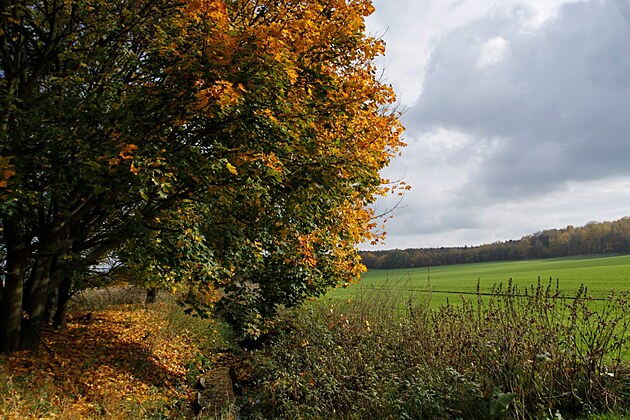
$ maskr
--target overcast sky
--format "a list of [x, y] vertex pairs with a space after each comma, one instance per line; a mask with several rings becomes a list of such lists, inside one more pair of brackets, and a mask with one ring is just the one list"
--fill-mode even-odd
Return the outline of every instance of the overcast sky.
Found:
[[[385, 81], [393, 85], [401, 102], [408, 146], [383, 174], [392, 179], [403, 177], [412, 187], [387, 225], [388, 239], [378, 249], [476, 245], [512, 239], [544, 229], [583, 225], [590, 221], [607, 221], [630, 215], [630, 0], [375, 0], [376, 13], [368, 19], [368, 32], [386, 40], [387, 52], [381, 63]], [[377, 203], [377, 211], [386, 210], [393, 202], [384, 200]]]

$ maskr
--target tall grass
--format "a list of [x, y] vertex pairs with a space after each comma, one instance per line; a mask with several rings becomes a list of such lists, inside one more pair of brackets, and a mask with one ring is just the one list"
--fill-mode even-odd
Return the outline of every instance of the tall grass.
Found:
[[259, 378], [246, 395], [244, 413], [252, 417], [311, 418], [502, 418], [542, 418], [558, 414], [566, 418], [594, 413], [626, 412], [630, 407], [630, 371], [624, 359], [629, 352], [630, 312], [627, 293], [611, 295], [604, 302], [588, 299], [584, 287], [571, 299], [563, 298], [556, 288], [539, 284], [521, 292], [510, 284], [496, 286], [491, 294], [431, 309], [425, 301], [412, 297], [401, 300], [387, 287], [365, 291], [348, 301], [315, 302], [305, 307], [285, 311], [281, 316], [282, 332], [267, 346], [253, 355], [254, 377]]

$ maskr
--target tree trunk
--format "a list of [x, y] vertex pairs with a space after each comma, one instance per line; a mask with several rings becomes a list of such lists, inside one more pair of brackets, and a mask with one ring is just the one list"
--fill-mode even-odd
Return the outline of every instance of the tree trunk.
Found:
[[48, 325], [52, 324], [55, 313], [57, 309], [58, 297], [58, 287], [53, 287], [51, 291], [48, 296], [45, 308], [44, 317], [44, 325]]
[[65, 276], [58, 289], [57, 307], [53, 319], [53, 328], [62, 330], [66, 329], [67, 325], [66, 314], [66, 306], [71, 297], [71, 290], [72, 282], [70, 276]]
[[9, 249], [6, 256], [7, 262], [7, 272], [2, 290], [2, 307], [0, 315], [0, 352], [5, 353], [9, 353], [18, 350], [20, 345], [22, 314], [23, 288], [24, 282], [24, 268], [17, 262], [13, 252]]
[[157, 287], [153, 287], [151, 288], [147, 288], [146, 299], [145, 303], [154, 303], [157, 297], [158, 293], [158, 289]]
[[23, 297], [23, 304], [24, 316], [22, 322], [22, 328], [20, 346], [20, 350], [25, 350], [38, 351], [41, 338], [41, 330], [43, 325], [47, 300], [49, 293], [50, 278], [52, 265], [52, 258], [48, 257], [36, 259], [32, 271], [26, 286], [26, 290]]

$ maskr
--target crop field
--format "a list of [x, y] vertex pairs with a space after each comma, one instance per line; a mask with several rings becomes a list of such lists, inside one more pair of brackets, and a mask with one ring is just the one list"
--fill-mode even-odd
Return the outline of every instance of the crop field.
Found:
[[539, 278], [543, 285], [547, 285], [552, 278], [553, 291], [558, 284], [560, 291], [569, 297], [575, 294], [581, 285], [586, 286], [590, 297], [601, 298], [608, 296], [612, 290], [618, 291], [630, 290], [630, 255], [623, 256], [591, 256], [533, 260], [509, 262], [477, 263], [445, 266], [390, 270], [370, 270], [364, 274], [360, 282], [347, 288], [338, 288], [328, 293], [326, 297], [349, 299], [365, 290], [380, 289], [399, 291], [404, 296], [413, 295], [419, 298], [431, 298], [431, 306], [436, 306], [446, 302], [447, 297], [450, 301], [458, 301], [458, 296], [476, 292], [478, 284], [480, 293], [490, 293], [493, 287], [500, 284], [507, 285], [510, 280], [521, 290], [537, 285]]

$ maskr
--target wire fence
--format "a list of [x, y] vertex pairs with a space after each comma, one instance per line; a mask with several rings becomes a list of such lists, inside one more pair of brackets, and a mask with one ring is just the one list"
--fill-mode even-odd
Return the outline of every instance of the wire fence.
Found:
[[[535, 296], [536, 292], [524, 293], [496, 290], [484, 292], [485, 291], [455, 290], [444, 290], [419, 287], [407, 287], [384, 285], [378, 286], [367, 286], [359, 287], [358, 291], [347, 290], [342, 293], [343, 296], [350, 295], [367, 291], [382, 289], [389, 291], [407, 293], [438, 294], [465, 296], [498, 297], [530, 298]], [[610, 297], [604, 297], [588, 295], [571, 296], [557, 291], [548, 295], [549, 297], [564, 300], [570, 300], [609, 301]]]

